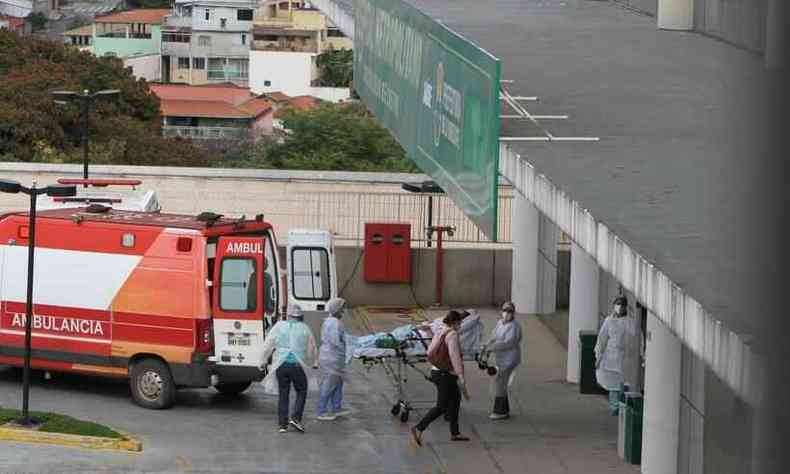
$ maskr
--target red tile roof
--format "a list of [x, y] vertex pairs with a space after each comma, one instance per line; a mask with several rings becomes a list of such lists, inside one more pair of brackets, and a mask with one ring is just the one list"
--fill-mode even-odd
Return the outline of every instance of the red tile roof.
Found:
[[220, 101], [207, 101], [171, 100], [161, 100], [160, 107], [162, 116], [177, 117], [196, 117], [219, 118], [239, 118], [237, 119], [251, 118], [251, 114], [248, 112], [228, 103]]
[[265, 95], [267, 95], [267, 96], [276, 102], [285, 102], [289, 100], [290, 96], [281, 92], [273, 92]]
[[288, 100], [288, 104], [292, 107], [298, 110], [306, 110], [314, 108], [318, 105], [318, 99], [312, 96], [306, 95], [294, 97]]
[[217, 86], [213, 85], [195, 86], [176, 84], [149, 84], [150, 90], [161, 99], [165, 100], [212, 101], [219, 101], [238, 105], [250, 99], [252, 96], [248, 88], [230, 87], [223, 85]]
[[272, 104], [267, 100], [263, 98], [254, 98], [237, 107], [239, 109], [247, 112], [253, 117], [257, 117], [266, 112], [272, 109]]
[[114, 13], [104, 16], [98, 16], [94, 19], [96, 23], [128, 23], [151, 24], [157, 25], [161, 24], [164, 16], [171, 14], [171, 9], [138, 9]]

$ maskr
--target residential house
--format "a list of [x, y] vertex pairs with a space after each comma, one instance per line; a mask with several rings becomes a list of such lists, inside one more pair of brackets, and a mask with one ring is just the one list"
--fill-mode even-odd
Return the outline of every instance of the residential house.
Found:
[[13, 16], [0, 15], [0, 29], [5, 29], [21, 34], [25, 34], [30, 32], [26, 28], [27, 24], [24, 18], [11, 17]]
[[249, 69], [249, 49], [254, 12], [258, 0], [176, 0], [172, 14], [167, 17], [164, 26], [162, 45], [162, 59], [163, 83], [182, 83], [195, 85], [228, 82], [243, 86], [248, 85]]
[[83, 26], [63, 32], [64, 43], [68, 46], [76, 48], [82, 51], [91, 51], [91, 49], [93, 38], [93, 25], [86, 25], [88, 26]]
[[151, 84], [149, 89], [160, 98], [160, 109], [163, 120], [163, 135], [167, 137], [180, 137], [192, 139], [234, 139], [255, 138], [271, 134], [273, 130], [273, 104], [266, 98], [252, 94], [248, 88], [227, 84], [195, 86], [176, 84]]
[[131, 70], [135, 77], [143, 78], [150, 81], [155, 81], [161, 79], [161, 27], [163, 18], [171, 12], [166, 9], [140, 9], [113, 13], [103, 16], [97, 16], [93, 25], [92, 46], [92, 51], [95, 56], [110, 56], [122, 58], [125, 66]]
[[280, 91], [292, 96], [312, 95], [336, 102], [350, 97], [348, 89], [341, 90], [316, 87], [320, 75], [316, 57], [331, 49], [353, 49], [353, 42], [342, 34], [322, 13], [305, 2], [281, 0], [268, 0], [257, 10], [253, 30], [253, 38], [250, 54], [250, 88], [257, 93]]

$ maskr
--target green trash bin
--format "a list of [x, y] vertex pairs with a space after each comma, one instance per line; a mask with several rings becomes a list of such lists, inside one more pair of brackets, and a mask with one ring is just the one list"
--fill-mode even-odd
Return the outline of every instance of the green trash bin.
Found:
[[632, 464], [641, 464], [642, 431], [643, 417], [643, 399], [641, 393], [631, 392], [625, 393], [625, 414], [624, 427], [625, 431], [624, 436], [624, 444], [623, 448], [625, 461]]
[[597, 340], [597, 331], [591, 330], [580, 330], [578, 342], [580, 346], [580, 378], [579, 389], [581, 394], [597, 394], [606, 393], [608, 392], [598, 385], [596, 378], [595, 355], [594, 350]]

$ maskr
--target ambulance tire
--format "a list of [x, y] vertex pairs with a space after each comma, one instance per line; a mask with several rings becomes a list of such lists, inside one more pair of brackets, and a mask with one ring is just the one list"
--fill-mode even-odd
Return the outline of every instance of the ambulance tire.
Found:
[[238, 395], [245, 391], [251, 386], [251, 382], [240, 382], [238, 383], [221, 383], [214, 386], [217, 391], [224, 395]]
[[132, 395], [136, 403], [145, 408], [154, 409], [165, 409], [170, 407], [174, 404], [176, 397], [176, 387], [169, 369], [165, 363], [156, 359], [148, 358], [140, 361], [132, 366], [130, 382]]

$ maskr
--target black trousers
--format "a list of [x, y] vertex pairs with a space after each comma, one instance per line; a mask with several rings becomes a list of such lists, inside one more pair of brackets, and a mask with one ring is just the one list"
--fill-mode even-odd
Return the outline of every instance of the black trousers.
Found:
[[418, 430], [423, 431], [437, 418], [446, 413], [449, 420], [450, 434], [454, 436], [460, 434], [458, 421], [461, 397], [461, 393], [458, 384], [458, 377], [445, 371], [431, 370], [431, 381], [437, 386], [437, 400], [436, 404], [422, 419], [416, 427]]
[[301, 423], [305, 405], [308, 386], [307, 378], [301, 365], [297, 363], [286, 363], [281, 364], [277, 369], [276, 376], [278, 383], [279, 400], [278, 407], [279, 425], [283, 427], [288, 425], [289, 421], [290, 395], [291, 385], [293, 384], [296, 394], [296, 400], [291, 419]]

